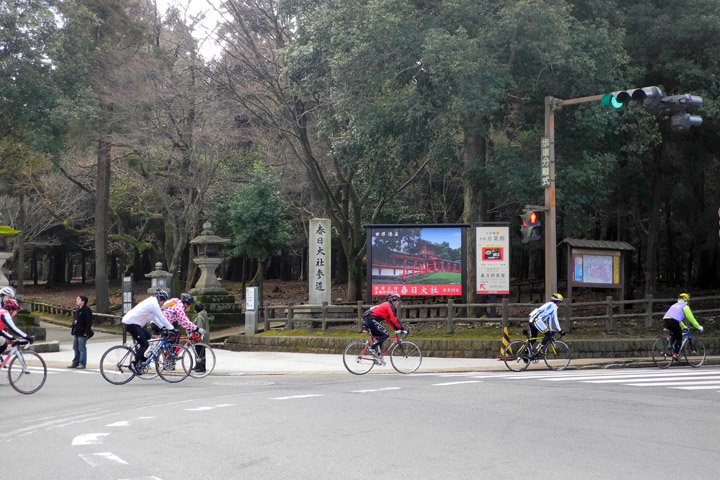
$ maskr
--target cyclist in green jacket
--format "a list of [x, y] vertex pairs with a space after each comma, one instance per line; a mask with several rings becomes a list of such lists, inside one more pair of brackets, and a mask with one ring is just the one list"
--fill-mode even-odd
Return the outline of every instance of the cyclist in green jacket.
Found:
[[674, 342], [673, 353], [674, 358], [679, 358], [679, 351], [682, 340], [682, 329], [687, 328], [683, 322], [686, 319], [690, 324], [701, 332], [703, 331], [703, 327], [697, 322], [688, 304], [690, 296], [686, 293], [681, 293], [678, 297], [678, 301], [670, 307], [664, 316], [664, 327], [671, 331]]

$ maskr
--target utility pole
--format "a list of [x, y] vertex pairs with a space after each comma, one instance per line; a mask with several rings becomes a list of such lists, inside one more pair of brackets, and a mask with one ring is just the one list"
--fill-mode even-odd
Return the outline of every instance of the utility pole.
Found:
[[603, 98], [603, 95], [596, 95], [565, 100], [555, 98], [551, 96], [545, 97], [545, 136], [544, 141], [548, 143], [549, 153], [549, 181], [542, 182], [545, 187], [545, 298], [546, 302], [553, 293], [557, 292], [557, 270], [556, 195], [555, 164], [555, 112], [560, 110], [565, 105], [571, 105], [599, 101]]

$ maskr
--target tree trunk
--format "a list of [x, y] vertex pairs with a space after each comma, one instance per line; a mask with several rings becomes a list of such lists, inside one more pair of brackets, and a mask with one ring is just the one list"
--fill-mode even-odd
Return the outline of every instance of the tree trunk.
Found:
[[25, 233], [23, 232], [25, 228], [25, 196], [21, 195], [19, 199], [18, 227], [21, 232], [17, 237], [17, 260], [15, 266], [16, 277], [17, 281], [16, 294], [19, 298], [23, 299], [24, 289], [24, 278], [25, 268], [24, 261], [25, 263], [24, 252], [25, 252], [24, 243]]
[[475, 238], [474, 224], [483, 221], [487, 212], [488, 200], [484, 190], [480, 185], [479, 179], [486, 162], [487, 153], [487, 140], [485, 132], [485, 119], [480, 113], [466, 117], [462, 131], [464, 144], [463, 155], [463, 188], [464, 208], [463, 215], [464, 221], [470, 225], [467, 237], [468, 247], [466, 254], [466, 265], [467, 277], [465, 298], [467, 303], [475, 303], [476, 295], [476, 283], [475, 256], [470, 252], [474, 252]]
[[[645, 292], [645, 296], [653, 295], [655, 291], [657, 278], [657, 242], [660, 231], [660, 223], [662, 204], [662, 168], [656, 168], [652, 180], [652, 193], [651, 204], [649, 212], [649, 221], [645, 254], [645, 268], [644, 272]], [[662, 155], [655, 155], [655, 162], [657, 166], [662, 160]]]
[[95, 203], [95, 233], [94, 237], [95, 243], [95, 278], [96, 312], [101, 313], [110, 313], [109, 306], [109, 290], [107, 272], [107, 246], [108, 214], [110, 187], [111, 163], [111, 143], [105, 134], [106, 120], [103, 118], [100, 130], [100, 138], [98, 142], [96, 194]]

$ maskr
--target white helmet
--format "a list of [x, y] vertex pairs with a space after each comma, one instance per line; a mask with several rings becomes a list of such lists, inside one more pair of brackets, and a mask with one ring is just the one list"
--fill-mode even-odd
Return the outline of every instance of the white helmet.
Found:
[[9, 296], [13, 298], [15, 297], [15, 291], [12, 287], [8, 286], [7, 286], [0, 288], [0, 296]]

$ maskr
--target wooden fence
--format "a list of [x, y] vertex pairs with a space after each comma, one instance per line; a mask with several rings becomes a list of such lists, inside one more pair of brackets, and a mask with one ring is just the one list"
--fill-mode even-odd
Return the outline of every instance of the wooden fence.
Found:
[[[75, 308], [54, 305], [36, 301], [29, 301], [30, 307], [32, 312], [49, 313], [55, 315], [66, 316], [72, 318], [74, 317]], [[122, 317], [117, 315], [97, 313], [93, 312], [93, 322], [97, 324], [114, 325], [120, 325]]]
[[[529, 313], [540, 303], [510, 303], [508, 298], [503, 298], [500, 303], [486, 303], [468, 304], [456, 302], [451, 299], [444, 303], [418, 304], [406, 303], [400, 304], [398, 315], [402, 322], [412, 325], [425, 324], [442, 324], [448, 333], [453, 333], [458, 324], [500, 324], [504, 327], [527, 322]], [[676, 298], [656, 298], [649, 296], [639, 300], [618, 301], [609, 296], [604, 301], [561, 304], [559, 313], [563, 328], [568, 332], [583, 322], [604, 321], [606, 332], [615, 332], [618, 322], [629, 321], [642, 322], [647, 329], [653, 328]], [[279, 323], [287, 329], [320, 327], [324, 331], [332, 324], [348, 324], [360, 330], [362, 326], [362, 314], [371, 306], [360, 301], [355, 304], [314, 305], [294, 304], [264, 306], [261, 310], [261, 319], [264, 323], [264, 329], [268, 331], [273, 323], [276, 327]], [[697, 318], [720, 315], [720, 296], [693, 297], [691, 304], [693, 312]], [[75, 309], [30, 300], [32, 311], [72, 317]], [[94, 313], [94, 318], [106, 324], [120, 324], [122, 316]]]
[[[449, 300], [445, 303], [399, 305], [398, 315], [402, 322], [410, 324], [441, 323], [445, 325], [447, 333], [454, 333], [457, 324], [501, 324], [504, 328], [515, 323], [523, 324], [528, 321], [529, 312], [538, 307], [539, 303], [511, 303], [504, 297], [500, 303], [488, 303], [466, 304]], [[618, 322], [627, 321], [642, 322], [647, 329], [653, 328], [664, 315], [670, 305], [676, 302], [676, 298], [656, 298], [648, 296], [640, 300], [629, 300], [619, 301], [608, 295], [604, 301], [592, 302], [581, 302], [560, 305], [559, 313], [563, 327], [569, 333], [573, 327], [585, 322], [605, 321], [605, 332], [615, 332]], [[324, 332], [330, 324], [350, 324], [361, 330], [363, 312], [372, 306], [360, 301], [356, 304], [334, 305], [297, 305], [296, 304], [264, 306], [261, 313], [265, 323], [265, 330], [270, 329], [271, 322], [276, 323], [283, 321], [286, 329], [293, 329], [300, 325], [306, 327], [319, 326]], [[694, 315], [699, 319], [710, 316], [720, 315], [720, 295], [693, 298], [691, 304]], [[494, 311], [494, 316], [486, 315], [486, 311]]]

